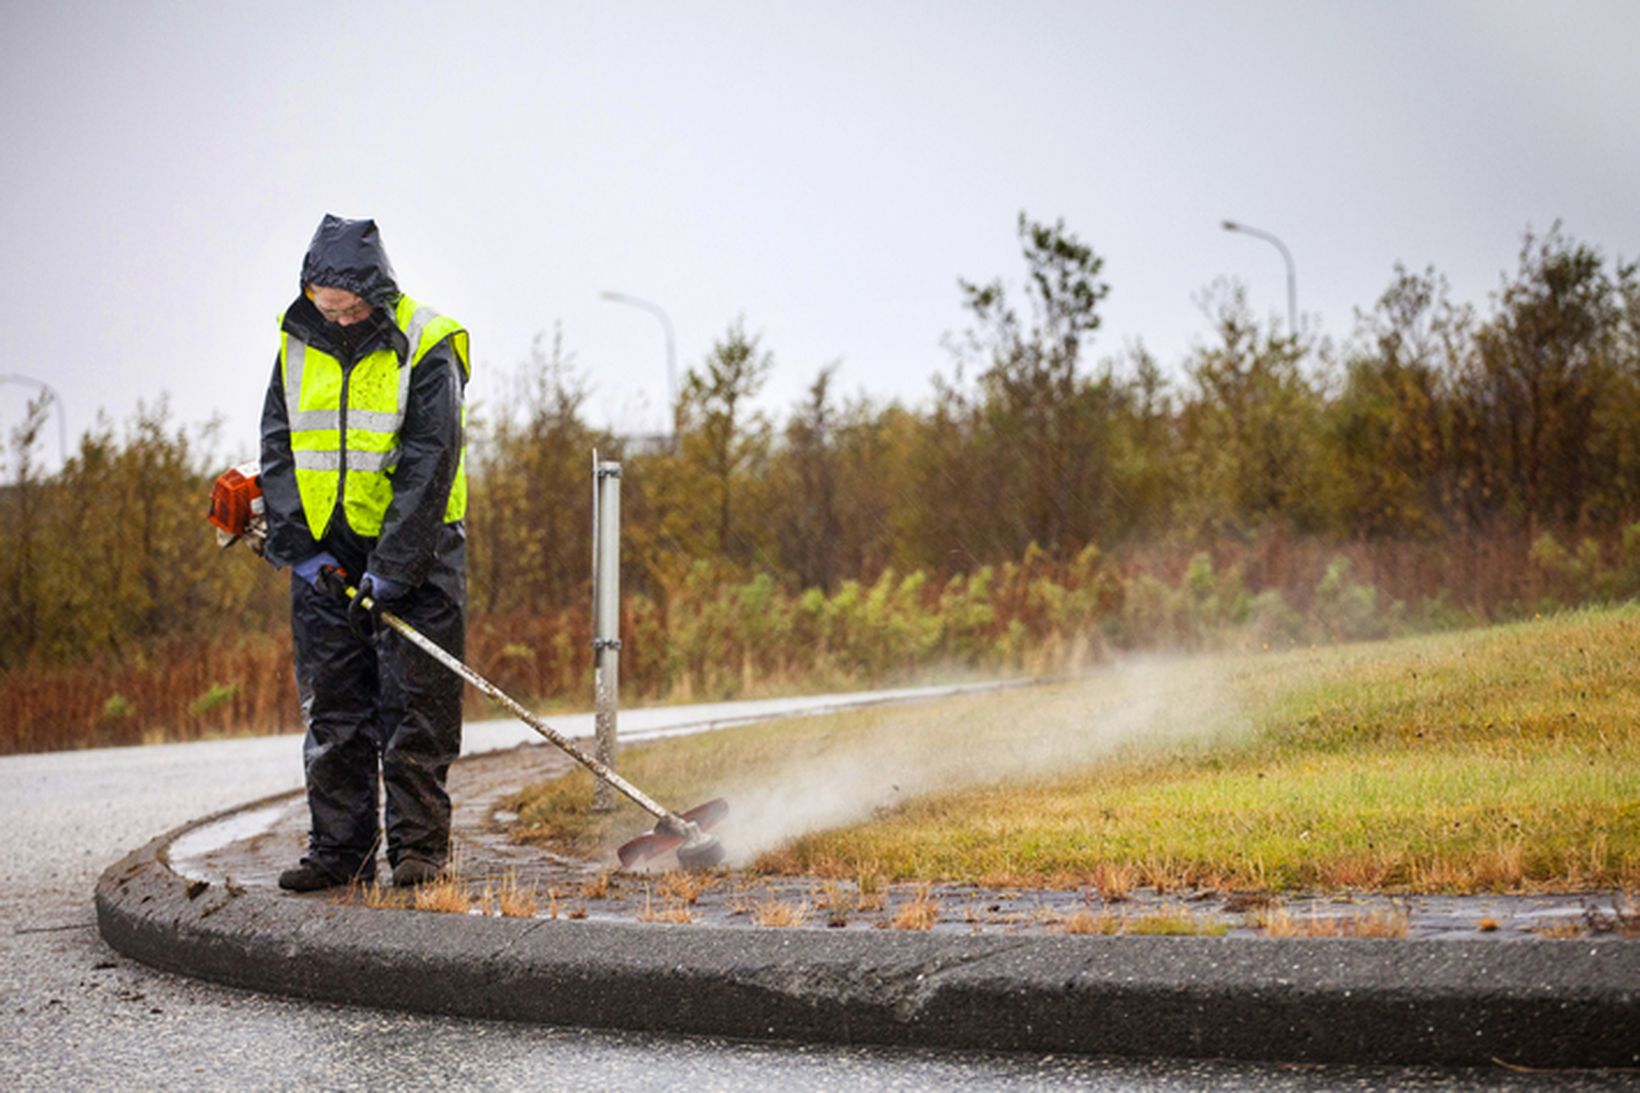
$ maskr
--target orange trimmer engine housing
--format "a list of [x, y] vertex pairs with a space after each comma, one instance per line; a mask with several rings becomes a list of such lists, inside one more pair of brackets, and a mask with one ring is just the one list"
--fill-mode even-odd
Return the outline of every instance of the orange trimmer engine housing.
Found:
[[230, 468], [218, 477], [212, 488], [208, 518], [215, 527], [219, 546], [226, 547], [243, 538], [259, 554], [266, 539], [266, 522], [263, 497], [259, 482], [259, 463], [252, 461]]

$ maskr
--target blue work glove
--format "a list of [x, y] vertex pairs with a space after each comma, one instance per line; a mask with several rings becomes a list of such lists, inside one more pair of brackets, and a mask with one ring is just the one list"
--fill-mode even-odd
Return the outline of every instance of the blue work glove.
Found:
[[294, 563], [291, 568], [293, 573], [304, 580], [311, 586], [318, 587], [319, 575], [322, 567], [336, 567], [338, 563], [334, 556], [328, 552], [320, 552], [300, 562]]
[[[369, 638], [373, 633], [381, 611], [387, 602], [401, 597], [409, 590], [406, 585], [367, 571], [358, 584], [358, 594], [349, 605], [348, 620], [350, 626], [360, 637]], [[368, 597], [373, 602], [367, 607], [363, 601]]]
[[402, 582], [393, 580], [367, 570], [361, 581], [360, 588], [361, 592], [372, 597], [376, 601], [384, 603], [401, 598], [408, 592], [408, 586]]

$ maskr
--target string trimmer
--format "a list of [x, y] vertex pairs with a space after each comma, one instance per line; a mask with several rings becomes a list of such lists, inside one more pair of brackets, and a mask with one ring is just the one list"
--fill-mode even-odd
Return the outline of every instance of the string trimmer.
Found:
[[[355, 601], [396, 632], [500, 704], [588, 770], [657, 819], [654, 829], [625, 843], [616, 851], [621, 864], [628, 867], [676, 848], [679, 863], [690, 870], [716, 866], [725, 856], [720, 841], [704, 832], [727, 815], [728, 804], [720, 797], [678, 814], [669, 811], [601, 761], [587, 753], [480, 674], [394, 614], [382, 608], [348, 582], [346, 573], [338, 567], [321, 568], [320, 583], [329, 591]], [[217, 526], [219, 542], [225, 547], [244, 537], [258, 554], [266, 534], [257, 469], [253, 463], [231, 469], [219, 478], [213, 491], [210, 519]]]

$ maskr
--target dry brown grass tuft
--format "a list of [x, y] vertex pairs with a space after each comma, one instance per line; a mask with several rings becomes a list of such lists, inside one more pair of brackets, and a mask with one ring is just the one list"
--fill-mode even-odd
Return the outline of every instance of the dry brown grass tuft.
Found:
[[1586, 927], [1580, 922], [1568, 920], [1534, 928], [1533, 933], [1542, 938], [1554, 940], [1570, 940], [1582, 938], [1587, 932]]
[[660, 895], [669, 902], [692, 905], [697, 902], [702, 892], [716, 885], [718, 880], [715, 875], [703, 872], [697, 873], [681, 870], [673, 870], [665, 874], [660, 881], [659, 890]]
[[1072, 935], [1112, 936], [1121, 934], [1140, 936], [1221, 936], [1228, 932], [1228, 925], [1211, 914], [1196, 914], [1182, 908], [1151, 911], [1143, 914], [1126, 916], [1110, 912], [1079, 911], [1060, 920], [1050, 915], [1043, 919], [1043, 924], [1056, 926], [1061, 932]]
[[650, 893], [646, 886], [644, 909], [637, 914], [637, 920], [643, 922], [673, 924], [688, 924], [694, 922], [694, 915], [685, 904], [675, 899], [667, 899], [663, 907], [659, 910], [654, 909]]
[[1121, 932], [1121, 917], [1106, 912], [1097, 914], [1089, 911], [1079, 911], [1065, 918], [1059, 926], [1063, 933], [1075, 935], [1111, 935]]
[[769, 900], [756, 904], [752, 911], [754, 921], [760, 926], [780, 928], [801, 926], [808, 918], [810, 907], [806, 902], [793, 902]]
[[373, 882], [365, 885], [350, 884], [334, 902], [345, 904], [356, 904], [373, 909], [408, 909], [411, 905], [407, 890], [384, 886]]
[[1136, 868], [1138, 878], [1143, 885], [1153, 888], [1159, 895], [1189, 886], [1190, 882], [1189, 878], [1175, 863], [1165, 860], [1149, 860], [1138, 864]]
[[1269, 936], [1275, 937], [1288, 936], [1296, 936], [1296, 919], [1277, 901], [1253, 909], [1246, 919], [1245, 925], [1250, 928], [1262, 930]]
[[673, 904], [656, 911], [648, 907], [637, 915], [637, 921], [670, 924], [689, 924], [695, 921], [694, 913], [686, 906]]
[[849, 876], [853, 867], [852, 863], [833, 857], [822, 858], [811, 862], [802, 861], [791, 847], [779, 847], [759, 854], [752, 863], [751, 869], [760, 873], [792, 875], [805, 872], [822, 877]]
[[472, 905], [471, 895], [465, 883], [450, 873], [443, 873], [437, 880], [415, 887], [413, 897], [413, 907], [419, 911], [458, 914], [468, 914]]
[[825, 881], [817, 891], [810, 894], [816, 909], [826, 912], [826, 925], [830, 928], [840, 928], [847, 925], [850, 914], [861, 907], [859, 893], [852, 887], [835, 881]]
[[1130, 898], [1135, 880], [1135, 871], [1131, 865], [1123, 863], [1100, 862], [1095, 866], [1089, 879], [1092, 885], [1097, 891], [1102, 901], [1109, 903], [1124, 901]]
[[1271, 937], [1313, 937], [1398, 938], [1407, 936], [1409, 917], [1405, 911], [1382, 909], [1346, 915], [1295, 916], [1285, 909], [1278, 907], [1255, 913], [1252, 923]]
[[858, 897], [855, 890], [841, 885], [834, 881], [826, 881], [812, 896], [815, 908], [835, 913], [840, 912], [845, 914], [858, 908]]
[[[537, 911], [537, 889], [533, 883], [526, 889], [521, 885], [515, 872], [508, 871], [496, 896], [501, 915], [507, 917], [533, 918]], [[554, 897], [552, 909], [552, 917], [556, 917], [556, 900]]]
[[1194, 913], [1181, 909], [1155, 911], [1121, 920], [1121, 932], [1125, 934], [1149, 936], [1221, 936], [1228, 932], [1229, 926], [1212, 915]]
[[1410, 914], [1403, 910], [1377, 910], [1349, 918], [1346, 923], [1346, 936], [1366, 938], [1403, 938], [1408, 935]]
[[1032, 888], [1037, 886], [1038, 877], [1013, 868], [986, 870], [976, 878], [975, 882], [979, 887], [999, 890], [1025, 887]]
[[611, 887], [610, 873], [606, 870], [600, 872], [597, 877], [587, 881], [582, 886], [579, 897], [585, 900], [600, 900], [609, 898]]
[[1494, 847], [1476, 854], [1474, 858], [1453, 871], [1458, 875], [1457, 891], [1514, 891], [1522, 888], [1527, 878], [1525, 847], [1520, 842]]
[[1232, 912], [1248, 912], [1279, 905], [1279, 901], [1272, 893], [1264, 891], [1235, 892], [1226, 897], [1224, 910]]
[[886, 893], [883, 879], [873, 863], [856, 875], [857, 909], [863, 912], [873, 912], [883, 909]]
[[1325, 863], [1318, 871], [1318, 881], [1324, 888], [1359, 891], [1375, 891], [1391, 883], [1405, 868], [1404, 863], [1388, 855], [1378, 854], [1358, 854], [1346, 856], [1334, 862]]
[[890, 922], [891, 928], [900, 930], [928, 931], [940, 920], [943, 909], [941, 902], [933, 895], [931, 886], [925, 885], [918, 889], [911, 900], [900, 905], [895, 912]]

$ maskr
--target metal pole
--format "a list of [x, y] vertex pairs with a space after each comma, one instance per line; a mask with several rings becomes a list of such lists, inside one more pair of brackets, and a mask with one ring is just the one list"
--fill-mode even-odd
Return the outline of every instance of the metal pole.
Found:
[[662, 324], [665, 332], [667, 378], [671, 418], [671, 436], [675, 446], [679, 425], [677, 421], [679, 394], [675, 357], [675, 340], [673, 326], [666, 312], [658, 305], [650, 301], [616, 291], [605, 291], [600, 295], [607, 300], [640, 308], [656, 316]]
[[1296, 268], [1291, 253], [1283, 242], [1271, 233], [1226, 219], [1221, 226], [1227, 231], [1244, 233], [1268, 241], [1278, 248], [1284, 260], [1286, 268], [1290, 336], [1296, 339], [1299, 332], [1298, 327], [1296, 303]]
[[[599, 461], [594, 452], [594, 616], [596, 753], [599, 761], [610, 768], [614, 767], [617, 739], [617, 716], [619, 677], [619, 541], [621, 464], [613, 461]], [[608, 811], [616, 807], [613, 792], [606, 782], [598, 781], [595, 785], [593, 811]]]

